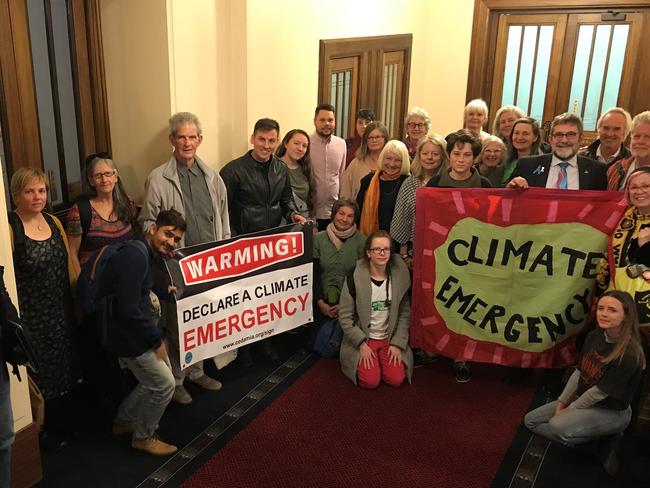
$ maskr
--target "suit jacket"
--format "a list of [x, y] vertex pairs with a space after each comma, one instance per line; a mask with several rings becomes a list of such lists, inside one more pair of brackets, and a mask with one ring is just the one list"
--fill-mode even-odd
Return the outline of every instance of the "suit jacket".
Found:
[[[520, 176], [526, 179], [530, 187], [546, 187], [548, 177], [552, 159], [552, 154], [546, 154], [538, 156], [522, 158], [518, 160], [517, 166], [512, 175], [511, 179], [515, 177]], [[607, 169], [606, 165], [597, 161], [578, 155], [577, 159], [579, 178], [579, 189], [584, 190], [607, 190]]]

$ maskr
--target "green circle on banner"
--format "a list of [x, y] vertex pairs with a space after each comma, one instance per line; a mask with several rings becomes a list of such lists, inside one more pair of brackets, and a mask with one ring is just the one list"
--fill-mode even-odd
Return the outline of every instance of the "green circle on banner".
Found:
[[607, 235], [586, 224], [574, 223], [518, 224], [504, 227], [482, 222], [472, 218], [463, 218], [452, 227], [445, 242], [434, 251], [436, 271], [433, 299], [436, 309], [446, 323], [448, 329], [478, 341], [486, 341], [529, 352], [542, 352], [580, 330], [588, 313], [598, 264], [607, 245]]

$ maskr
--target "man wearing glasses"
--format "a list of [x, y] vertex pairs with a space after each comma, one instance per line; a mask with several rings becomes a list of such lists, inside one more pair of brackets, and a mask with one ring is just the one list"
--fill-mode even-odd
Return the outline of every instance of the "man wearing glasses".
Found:
[[[145, 234], [154, 222], [159, 212], [174, 209], [181, 213], [186, 222], [186, 229], [180, 247], [186, 247], [226, 239], [231, 236], [226, 187], [221, 177], [197, 156], [196, 152], [202, 141], [202, 130], [200, 121], [196, 115], [188, 112], [179, 112], [169, 119], [170, 134], [168, 138], [174, 150], [168, 161], [153, 170], [145, 182], [146, 194], [138, 220], [142, 224]], [[163, 297], [161, 303], [163, 315], [161, 322], [166, 331], [172, 368], [176, 384], [173, 399], [176, 403], [187, 405], [193, 400], [183, 385], [186, 373], [190, 381], [204, 389], [214, 391], [221, 389], [222, 383], [204, 374], [202, 362], [196, 363], [184, 370], [180, 368], [178, 340], [178, 325], [176, 319], [176, 304], [174, 300]], [[157, 262], [155, 279], [157, 288], [166, 289], [168, 277], [161, 262]]]
[[520, 188], [537, 187], [557, 189], [584, 190], [603, 190], [607, 188], [606, 166], [594, 160], [578, 155], [583, 133], [583, 124], [579, 116], [571, 113], [565, 113], [555, 117], [551, 124], [549, 139], [553, 153], [520, 159], [507, 188]]

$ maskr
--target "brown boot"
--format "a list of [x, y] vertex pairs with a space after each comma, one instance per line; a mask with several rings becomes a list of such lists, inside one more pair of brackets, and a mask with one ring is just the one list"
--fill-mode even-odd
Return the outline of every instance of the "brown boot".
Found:
[[135, 449], [141, 450], [149, 454], [159, 456], [165, 456], [173, 454], [179, 449], [175, 446], [168, 444], [153, 435], [152, 437], [141, 439], [133, 438], [131, 446]]

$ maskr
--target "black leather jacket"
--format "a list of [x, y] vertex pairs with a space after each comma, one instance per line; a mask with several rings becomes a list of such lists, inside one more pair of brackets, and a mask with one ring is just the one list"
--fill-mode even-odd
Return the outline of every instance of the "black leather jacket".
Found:
[[253, 159], [250, 151], [241, 157], [231, 161], [220, 171], [220, 175], [224, 182], [228, 193], [228, 204], [231, 232], [233, 236], [260, 231], [279, 226], [283, 216], [290, 222], [292, 213], [296, 212], [287, 167], [274, 155], [268, 163], [260, 163]]

